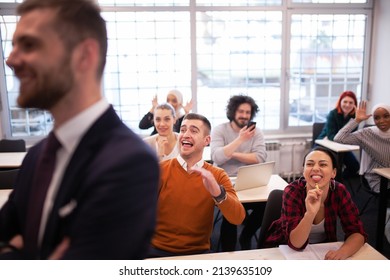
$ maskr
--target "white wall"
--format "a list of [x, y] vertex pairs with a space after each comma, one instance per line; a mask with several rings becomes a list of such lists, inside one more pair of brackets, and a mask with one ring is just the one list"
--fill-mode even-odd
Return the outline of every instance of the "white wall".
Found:
[[369, 83], [368, 99], [370, 108], [377, 103], [383, 103], [390, 104], [390, 29], [390, 1], [386, 0], [375, 0], [373, 30], [372, 29], [373, 42], [371, 49], [371, 59]]

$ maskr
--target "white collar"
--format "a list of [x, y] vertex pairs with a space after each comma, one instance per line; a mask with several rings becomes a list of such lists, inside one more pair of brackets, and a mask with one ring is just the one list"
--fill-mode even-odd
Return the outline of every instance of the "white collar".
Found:
[[66, 122], [54, 131], [55, 135], [62, 145], [65, 150], [70, 153], [75, 149], [82, 137], [92, 125], [110, 106], [106, 99], [103, 98], [97, 102]]
[[[178, 155], [177, 158], [177, 159], [181, 167], [188, 172], [188, 171], [187, 167], [188, 169], [187, 163], [181, 156], [182, 155]], [[202, 168], [204, 164], [204, 160], [202, 158], [200, 161], [195, 164], [195, 166]]]

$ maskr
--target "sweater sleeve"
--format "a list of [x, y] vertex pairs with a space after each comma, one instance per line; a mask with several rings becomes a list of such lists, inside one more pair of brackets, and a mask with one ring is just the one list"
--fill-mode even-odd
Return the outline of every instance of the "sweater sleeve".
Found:
[[264, 136], [261, 130], [256, 128], [257, 129], [256, 133], [254, 137], [255, 137], [252, 148], [250, 152], [256, 154], [256, 157], [259, 163], [265, 162], [267, 157], [265, 142]]
[[328, 139], [333, 141], [335, 136], [336, 135], [338, 131], [337, 120], [337, 112], [333, 111], [331, 111], [328, 116], [326, 125], [327, 127], [327, 133], [326, 135]]
[[233, 224], [238, 225], [242, 223], [246, 215], [245, 210], [243, 206], [239, 200], [230, 180], [226, 172], [219, 168], [219, 172], [217, 176], [215, 174], [217, 182], [220, 186], [224, 187], [226, 192], [227, 196], [226, 200], [216, 205], [221, 211], [223, 215], [229, 222]]
[[354, 120], [356, 119], [352, 119], [342, 128], [341, 128], [334, 138], [334, 141], [337, 142], [345, 144], [358, 145], [360, 144], [360, 141], [358, 137], [353, 133], [352, 132], [358, 127], [359, 123]]
[[[212, 131], [210, 148], [211, 146], [211, 157], [213, 161], [217, 166], [221, 166], [232, 158], [226, 156], [223, 147], [230, 143], [226, 140], [226, 136], [227, 132], [224, 125], [219, 125]], [[254, 153], [259, 163], [266, 161], [267, 156], [264, 136], [262, 132], [259, 128], [256, 128], [256, 132], [252, 141], [252, 144], [249, 150], [245, 152], [249, 153]]]
[[303, 188], [302, 182], [298, 181], [294, 181], [287, 186], [286, 187], [283, 194], [283, 201], [281, 214], [282, 224], [282, 231], [285, 239], [290, 248], [297, 250], [301, 250], [305, 248], [308, 243], [308, 239], [300, 248], [294, 247], [290, 241], [290, 235], [291, 231], [295, 229], [298, 225], [302, 219], [306, 211], [304, 203], [304, 197], [301, 196], [305, 193], [299, 190]]
[[185, 116], [184, 114], [183, 116], [182, 116], [176, 120], [176, 121], [173, 128], [174, 130], [174, 132], [180, 133], [181, 124]]
[[225, 155], [223, 149], [226, 144], [225, 145], [224, 130], [224, 126], [222, 125], [217, 125], [212, 131], [210, 149], [211, 147], [211, 157], [214, 163], [218, 166], [222, 165], [223, 164], [229, 160], [230, 158]]
[[139, 128], [142, 129], [148, 129], [153, 126], [153, 114], [149, 112], [148, 113], [144, 115], [144, 116], [139, 123]]

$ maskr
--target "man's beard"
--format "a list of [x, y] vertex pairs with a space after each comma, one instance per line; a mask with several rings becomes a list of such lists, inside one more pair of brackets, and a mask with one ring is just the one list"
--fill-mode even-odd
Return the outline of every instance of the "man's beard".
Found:
[[249, 120], [243, 120], [241, 124], [241, 122], [238, 121], [240, 120], [235, 119], [233, 120], [236, 125], [240, 128], [242, 128], [246, 126], [248, 124]]
[[61, 100], [70, 90], [73, 87], [74, 79], [72, 71], [71, 71], [69, 59], [66, 60], [64, 59], [60, 66], [59, 65], [55, 71], [48, 71], [42, 74], [37, 78], [36, 83], [32, 88], [28, 89], [24, 89], [22, 83], [20, 86], [20, 93], [17, 100], [18, 104], [21, 108], [36, 108], [44, 110], [49, 110]]

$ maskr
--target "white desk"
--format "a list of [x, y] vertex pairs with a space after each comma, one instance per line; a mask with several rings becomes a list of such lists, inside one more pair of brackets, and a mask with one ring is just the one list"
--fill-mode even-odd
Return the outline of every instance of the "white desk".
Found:
[[351, 145], [343, 144], [332, 141], [328, 139], [316, 139], [315, 142], [317, 144], [327, 148], [337, 153], [337, 164], [336, 168], [337, 168], [336, 180], [342, 182], [342, 175], [343, 157], [342, 153], [347, 152], [357, 151], [361, 148], [357, 145]]
[[316, 138], [315, 143], [325, 147], [333, 151], [338, 153], [343, 152], [357, 151], [361, 148], [357, 145], [349, 145], [336, 142], [332, 141], [328, 139], [317, 139]]
[[381, 252], [383, 248], [383, 242], [385, 225], [387, 205], [387, 197], [388, 189], [387, 191], [388, 182], [390, 179], [390, 168], [376, 168], [378, 169], [373, 169], [373, 172], [381, 176], [380, 188], [379, 197], [379, 205], [377, 222], [376, 243], [376, 249]]
[[372, 170], [374, 171], [374, 172], [379, 175], [386, 178], [386, 179], [390, 179], [390, 168], [377, 168]]
[[269, 194], [272, 190], [277, 189], [283, 190], [288, 184], [285, 180], [284, 180], [278, 175], [273, 174], [271, 177], [270, 181], [267, 186], [249, 189], [236, 192], [239, 199], [241, 203], [260, 202], [266, 202]]
[[[171, 257], [161, 258], [153, 258], [156, 260], [196, 260], [286, 260], [279, 248], [271, 248], [269, 249], [261, 249], [242, 251], [238, 251], [218, 253], [191, 255]], [[349, 258], [351, 260], [386, 260], [386, 258], [366, 242], [359, 251]]]
[[0, 189], [0, 209], [8, 199], [10, 192], [11, 194], [12, 189]]
[[5, 153], [1, 152], [0, 155], [0, 168], [16, 168], [20, 167], [24, 158], [27, 153], [25, 152], [15, 152]]

